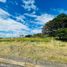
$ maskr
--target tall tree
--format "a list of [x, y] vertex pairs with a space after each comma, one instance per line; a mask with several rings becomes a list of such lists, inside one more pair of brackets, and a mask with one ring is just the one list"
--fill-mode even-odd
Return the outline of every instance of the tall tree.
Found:
[[67, 30], [67, 16], [66, 14], [61, 14], [59, 15], [53, 19], [53, 20], [48, 22], [44, 25], [43, 30], [42, 29], [43, 34], [54, 35], [56, 35], [56, 31], [59, 29], [63, 29], [66, 28], [65, 30]]

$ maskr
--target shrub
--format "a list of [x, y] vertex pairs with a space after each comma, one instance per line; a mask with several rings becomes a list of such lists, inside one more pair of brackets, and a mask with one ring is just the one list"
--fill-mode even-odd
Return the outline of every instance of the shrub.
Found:
[[56, 36], [58, 39], [67, 40], [67, 28], [60, 28], [62, 29], [58, 29], [56, 32]]

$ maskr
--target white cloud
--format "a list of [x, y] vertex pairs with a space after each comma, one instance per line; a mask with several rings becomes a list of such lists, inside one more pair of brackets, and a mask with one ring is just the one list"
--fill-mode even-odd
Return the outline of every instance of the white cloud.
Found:
[[37, 8], [35, 4], [35, 0], [23, 0], [24, 5], [21, 6], [25, 8], [23, 9], [26, 9], [28, 11], [33, 10], [31, 9], [36, 10]]
[[0, 14], [3, 15], [8, 15], [9, 17], [10, 14], [2, 9], [0, 7]]
[[38, 15], [36, 19], [38, 22], [36, 23], [40, 24], [43, 24], [53, 19], [54, 17], [54, 15], [52, 15], [45, 13], [47, 14], [43, 14], [39, 16]]
[[0, 0], [0, 2], [6, 3], [5, 2], [7, 1], [5, 0]]
[[59, 13], [63, 13], [67, 14], [67, 10], [59, 8], [57, 9], [50, 9], [52, 10]]
[[[36, 24], [42, 24], [42, 25], [47, 22], [53, 19], [55, 16], [50, 14], [47, 14], [47, 13], [42, 14], [38, 16], [38, 15], [35, 14], [32, 14], [32, 13], [30, 14], [29, 13], [24, 13], [25, 16], [30, 16], [30, 17], [34, 17], [35, 18], [35, 21], [33, 21], [33, 23], [36, 23]], [[32, 21], [31, 22], [32, 22]]]
[[25, 16], [36, 17], [37, 17], [37, 15], [30, 13], [32, 14], [26, 13], [24, 13]]
[[9, 17], [10, 16], [11, 16], [9, 13], [0, 8], [0, 18], [4, 18], [5, 19]]
[[25, 20], [25, 16], [20, 16], [22, 15], [16, 17], [17, 21], [21, 20], [21, 22], [24, 18]]
[[0, 31], [1, 29], [4, 30], [16, 30], [14, 31], [22, 29], [28, 30], [28, 27], [27, 26], [20, 23], [21, 22], [16, 22], [15, 20], [9, 19], [0, 19]]
[[[29, 29], [26, 25], [24, 25], [19, 22], [17, 22], [11, 19], [3, 20], [5, 19], [0, 19], [0, 31], [8, 32], [9, 33], [2, 33], [2, 35], [5, 35], [5, 36], [10, 35], [7, 37], [12, 36], [12, 37], [15, 36], [13, 37], [17, 36], [15, 37], [22, 35], [23, 34], [24, 36]], [[11, 32], [11, 33], [10, 34], [10, 32]], [[0, 33], [1, 34], [1, 32]], [[1, 36], [1, 35], [0, 35], [0, 36]]]
[[20, 22], [20, 21], [24, 23], [25, 24], [27, 22], [24, 21], [25, 17], [23, 14], [23, 16], [19, 15], [21, 16], [17, 16], [16, 19], [16, 20]]
[[42, 29], [33, 29], [32, 32], [33, 34], [42, 33]]
[[[9, 16], [10, 14], [2, 9], [0, 9], [0, 13], [1, 11], [0, 16], [0, 37], [3, 37], [1, 36], [6, 37], [18, 37], [23, 34], [25, 35], [29, 29], [27, 26], [21, 23], [10, 18], [9, 17]], [[3, 17], [7, 17], [9, 18], [4, 19]]]

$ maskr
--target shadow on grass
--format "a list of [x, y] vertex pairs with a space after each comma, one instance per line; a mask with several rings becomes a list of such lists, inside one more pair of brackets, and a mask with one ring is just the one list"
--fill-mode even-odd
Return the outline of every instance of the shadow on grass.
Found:
[[62, 39], [56, 38], [55, 39], [60, 41], [67, 42], [67, 37], [66, 39]]

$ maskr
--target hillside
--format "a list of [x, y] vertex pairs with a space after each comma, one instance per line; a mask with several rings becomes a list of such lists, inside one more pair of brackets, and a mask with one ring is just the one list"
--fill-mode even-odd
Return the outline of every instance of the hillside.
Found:
[[[50, 67], [50, 64], [52, 66], [56, 64], [57, 65], [59, 66], [56, 67], [58, 67], [60, 66], [58, 65], [64, 66], [60, 64], [64, 63], [62, 64], [67, 64], [67, 42], [58, 41], [53, 38], [41, 38], [37, 37], [39, 38], [15, 38], [9, 39], [11, 38], [7, 39], [9, 38], [5, 39], [0, 39], [0, 56], [1, 58], [10, 59], [21, 62], [30, 63], [37, 65], [37, 64], [41, 65], [45, 64], [47, 66], [46, 64], [48, 64], [48, 67]], [[5, 63], [7, 63], [6, 61]]]

